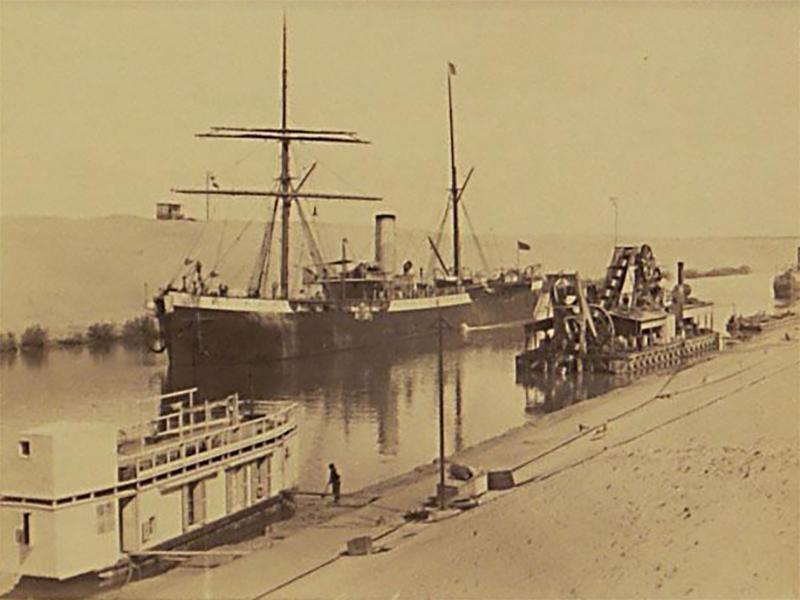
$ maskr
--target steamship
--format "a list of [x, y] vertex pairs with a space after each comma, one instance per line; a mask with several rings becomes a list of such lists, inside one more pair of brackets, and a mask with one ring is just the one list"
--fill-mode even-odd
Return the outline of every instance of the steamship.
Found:
[[[287, 70], [286, 27], [284, 23], [282, 40], [281, 123], [279, 128], [215, 127], [197, 137], [276, 141], [280, 148], [280, 172], [275, 190], [231, 189], [174, 189], [174, 193], [238, 197], [273, 198], [272, 219], [266, 222], [258, 254], [246, 291], [236, 292], [217, 282], [217, 273], [204, 273], [200, 262], [188, 260], [179, 286], [171, 282], [156, 295], [154, 304], [162, 341], [172, 368], [256, 363], [306, 357], [331, 352], [391, 344], [398, 341], [434, 335], [437, 319], [444, 319], [452, 331], [520, 324], [530, 318], [542, 283], [536, 267], [509, 269], [493, 276], [471, 273], [461, 265], [460, 213], [463, 194], [472, 171], [459, 186], [456, 166], [453, 121], [452, 82], [456, 67], [447, 64], [451, 182], [448, 201], [437, 239], [428, 238], [436, 267], [418, 272], [408, 260], [398, 269], [395, 242], [396, 216], [384, 212], [375, 216], [374, 261], [355, 262], [348, 257], [344, 239], [340, 258], [325, 261], [304, 207], [307, 201], [328, 200], [381, 201], [380, 197], [338, 193], [309, 192], [303, 188], [315, 165], [298, 178], [290, 173], [290, 148], [293, 143], [367, 144], [352, 131], [290, 128], [287, 124]], [[312, 261], [303, 270], [302, 288], [290, 290], [290, 215], [296, 210]], [[275, 229], [279, 224], [280, 234], [277, 282], [267, 288]], [[452, 263], [448, 264], [439, 248], [446, 223], [452, 223]]]
[[774, 277], [773, 282], [773, 292], [776, 300], [789, 301], [797, 300], [800, 296], [800, 246], [797, 249], [797, 260], [796, 264], [788, 268]]

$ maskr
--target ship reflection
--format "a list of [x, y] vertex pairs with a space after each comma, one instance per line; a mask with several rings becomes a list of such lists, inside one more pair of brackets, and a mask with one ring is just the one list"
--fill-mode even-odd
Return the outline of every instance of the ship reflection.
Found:
[[[379, 455], [397, 455], [400, 446], [398, 409], [401, 401], [408, 409], [417, 401], [424, 402], [434, 376], [436, 346], [426, 339], [416, 341], [412, 347], [377, 348], [328, 354], [306, 359], [281, 361], [259, 365], [246, 364], [198, 369], [169, 369], [165, 385], [166, 391], [196, 386], [202, 396], [212, 398], [236, 393], [245, 398], [297, 401], [325, 422], [339, 421], [345, 438], [350, 435], [352, 424], [357, 421], [369, 421], [377, 424], [376, 441]], [[456, 348], [459, 344], [452, 342], [448, 350]]]
[[[197, 386], [202, 397], [215, 398], [234, 393], [244, 398], [258, 398], [272, 400], [292, 400], [302, 404], [311, 420], [321, 428], [336, 421], [346, 440], [352, 435], [356, 423], [370, 422], [376, 424], [375, 441], [379, 455], [396, 456], [401, 448], [401, 413], [408, 415], [417, 403], [420, 410], [435, 406], [436, 390], [436, 357], [438, 350], [435, 336], [413, 340], [413, 343], [320, 355], [312, 358], [281, 361], [263, 364], [245, 364], [168, 370], [164, 388], [165, 392]], [[482, 336], [474, 346], [474, 339], [466, 339], [462, 336], [449, 336], [445, 344], [445, 389], [449, 435], [456, 452], [466, 446], [463, 424], [465, 397], [465, 362], [472, 347], [487, 353], [502, 348], [507, 352], [518, 347], [518, 333], [514, 332], [510, 341], [507, 335]], [[419, 435], [409, 431], [405, 437]], [[409, 438], [404, 443], [414, 443]]]
[[525, 390], [525, 409], [528, 414], [539, 415], [553, 412], [606, 393], [611, 390], [629, 384], [631, 379], [623, 376], [594, 373], [558, 373], [542, 374], [538, 373], [517, 381]]

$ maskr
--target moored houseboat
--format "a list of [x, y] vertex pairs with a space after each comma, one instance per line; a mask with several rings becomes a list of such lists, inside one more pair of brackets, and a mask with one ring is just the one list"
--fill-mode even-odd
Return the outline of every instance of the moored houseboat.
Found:
[[0, 572], [32, 577], [63, 580], [90, 573], [99, 573], [161, 551], [182, 547], [280, 502], [284, 491], [296, 487], [298, 475], [298, 445], [296, 407], [293, 403], [242, 400], [235, 394], [216, 401], [199, 400], [196, 388], [160, 396], [160, 416], [125, 429], [107, 423], [53, 422], [22, 432], [17, 441], [17, 453], [4, 477], [0, 497]]

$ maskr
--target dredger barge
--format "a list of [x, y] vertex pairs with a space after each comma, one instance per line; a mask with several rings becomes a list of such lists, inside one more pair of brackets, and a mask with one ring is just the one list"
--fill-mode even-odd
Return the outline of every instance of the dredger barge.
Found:
[[544, 291], [535, 308], [533, 321], [525, 326], [525, 350], [516, 357], [518, 379], [535, 372], [588, 370], [614, 374], [634, 374], [649, 370], [672, 367], [717, 351], [720, 344], [719, 334], [714, 331], [713, 303], [692, 297], [689, 285], [684, 282], [683, 262], [678, 262], [678, 282], [668, 296], [662, 284], [664, 278], [649, 245], [615, 247], [604, 281], [599, 285], [583, 281], [578, 272], [547, 275]]

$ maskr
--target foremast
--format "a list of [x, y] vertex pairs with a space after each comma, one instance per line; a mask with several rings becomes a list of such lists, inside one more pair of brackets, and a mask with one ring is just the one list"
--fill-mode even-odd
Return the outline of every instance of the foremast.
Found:
[[452, 206], [453, 246], [453, 274], [457, 279], [461, 279], [461, 252], [460, 241], [459, 212], [458, 205], [460, 197], [457, 181], [457, 170], [455, 158], [454, 122], [451, 77], [456, 74], [456, 69], [454, 63], [448, 63], [447, 79], [448, 97], [449, 133], [450, 149], [451, 185], [450, 191]]
[[[272, 219], [266, 223], [258, 256], [251, 275], [247, 292], [249, 297], [265, 297], [273, 234], [277, 214], [280, 207], [281, 235], [280, 268], [279, 278], [280, 298], [286, 299], [290, 298], [289, 271], [290, 239], [290, 219], [293, 200], [298, 202], [298, 211], [306, 231], [310, 233], [310, 228], [301, 209], [300, 199], [379, 201], [380, 197], [349, 194], [302, 192], [301, 188], [313, 171], [315, 164], [308, 170], [297, 186], [293, 185], [290, 162], [290, 143], [297, 142], [369, 144], [367, 140], [359, 139], [354, 131], [288, 128], [287, 26], [284, 18], [282, 32], [281, 95], [281, 128], [230, 127], [212, 126], [208, 132], [196, 134], [196, 137], [207, 138], [242, 139], [279, 141], [280, 147], [280, 173], [277, 190], [219, 189], [200, 189], [179, 188], [171, 190], [176, 193], [213, 195], [231, 197], [271, 197], [275, 199], [272, 212]], [[313, 236], [310, 241], [315, 262], [322, 263]]]

